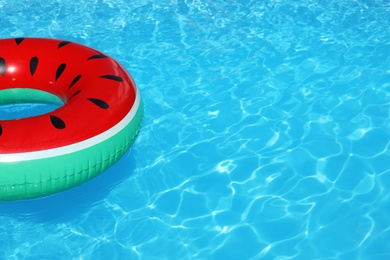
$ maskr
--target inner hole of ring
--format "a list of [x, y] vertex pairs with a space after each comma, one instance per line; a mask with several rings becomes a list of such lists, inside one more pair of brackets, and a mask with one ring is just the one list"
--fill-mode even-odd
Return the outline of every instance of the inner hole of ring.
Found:
[[7, 89], [0, 90], [0, 120], [12, 120], [36, 116], [49, 113], [63, 106], [64, 102], [57, 96], [45, 91], [27, 88], [13, 88]]

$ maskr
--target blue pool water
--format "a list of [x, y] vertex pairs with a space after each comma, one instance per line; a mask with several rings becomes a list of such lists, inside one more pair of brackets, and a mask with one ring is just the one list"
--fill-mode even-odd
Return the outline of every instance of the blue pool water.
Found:
[[58, 38], [78, 42], [100, 50], [117, 59], [132, 74], [142, 93], [146, 106], [146, 114], [142, 130], [132, 148], [119, 162], [92, 181], [68, 191], [46, 198], [0, 204], [0, 259], [335, 259], [390, 259], [390, 3], [386, 0], [238, 0], [172, 0], [168, 1], [146, 0], [49, 0], [45, 1], [0, 0], [0, 38], [29, 36]]

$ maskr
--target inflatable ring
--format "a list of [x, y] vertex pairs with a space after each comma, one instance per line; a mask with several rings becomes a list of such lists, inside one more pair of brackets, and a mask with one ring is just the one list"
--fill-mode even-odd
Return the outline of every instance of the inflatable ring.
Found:
[[38, 102], [58, 104], [59, 108], [51, 112], [41, 115], [11, 120], [0, 120], [0, 200], [15, 200], [42, 196], [68, 189], [91, 179], [116, 162], [130, 147], [140, 129], [144, 112], [140, 94], [132, 78], [118, 62], [99, 51], [73, 42], [51, 39], [31, 38], [0, 39], [0, 104], [31, 103]]

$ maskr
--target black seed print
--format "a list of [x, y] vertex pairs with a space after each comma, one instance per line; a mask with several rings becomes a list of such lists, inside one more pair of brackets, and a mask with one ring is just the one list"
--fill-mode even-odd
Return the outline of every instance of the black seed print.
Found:
[[103, 54], [97, 54], [95, 55], [94, 55], [88, 58], [87, 60], [97, 59], [102, 58], [107, 58], [109, 57]]
[[5, 75], [6, 69], [6, 64], [4, 59], [0, 57], [0, 73], [3, 77]]
[[102, 75], [104, 76], [100, 76], [100, 78], [103, 78], [112, 80], [120, 82], [123, 82], [123, 79], [121, 77], [114, 75]]
[[82, 91], [80, 90], [78, 90], [68, 98], [70, 99], [77, 95]]
[[50, 119], [53, 126], [58, 129], [64, 129], [66, 125], [65, 124], [63, 120], [58, 117], [51, 115], [50, 114]]
[[70, 85], [68, 89], [69, 91], [71, 89], [73, 85], [79, 81], [82, 76], [83, 75], [77, 75], [73, 80]]
[[57, 68], [56, 75], [56, 82], [61, 75], [65, 69], [66, 68], [66, 64], [64, 63], [63, 63]]
[[25, 38], [15, 38], [15, 40], [18, 46]]
[[72, 43], [69, 41], [63, 41], [59, 43], [58, 48], [60, 48], [66, 45]]
[[2, 126], [0, 124], [0, 137], [2, 134]]
[[89, 102], [90, 101], [96, 105], [103, 109], [105, 109], [109, 108], [109, 106], [105, 101], [98, 99], [92, 98], [88, 98]]
[[34, 57], [30, 59], [30, 70], [31, 76], [33, 76], [35, 72], [38, 65], [38, 58], [36, 57]]

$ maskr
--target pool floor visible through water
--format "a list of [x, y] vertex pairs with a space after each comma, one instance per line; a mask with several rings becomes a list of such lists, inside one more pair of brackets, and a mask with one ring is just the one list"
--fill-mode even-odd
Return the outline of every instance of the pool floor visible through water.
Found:
[[[71, 0], [28, 1], [0, 0], [1, 37], [46, 37], [78, 42], [99, 50], [116, 59], [131, 73], [141, 92], [146, 108], [144, 124], [130, 151], [116, 164], [94, 179], [73, 189], [48, 197], [31, 200], [0, 203], [0, 259], [279, 259], [390, 259], [390, 217], [388, 213], [390, 202], [390, 97], [389, 72], [390, 2], [381, 0], [279, 1], [230, 1], [182, 0], [162, 2], [155, 1]], [[7, 120], [17, 115], [34, 116], [30, 112], [46, 113], [57, 107], [25, 104], [15, 105], [1, 107], [0, 120]]]

